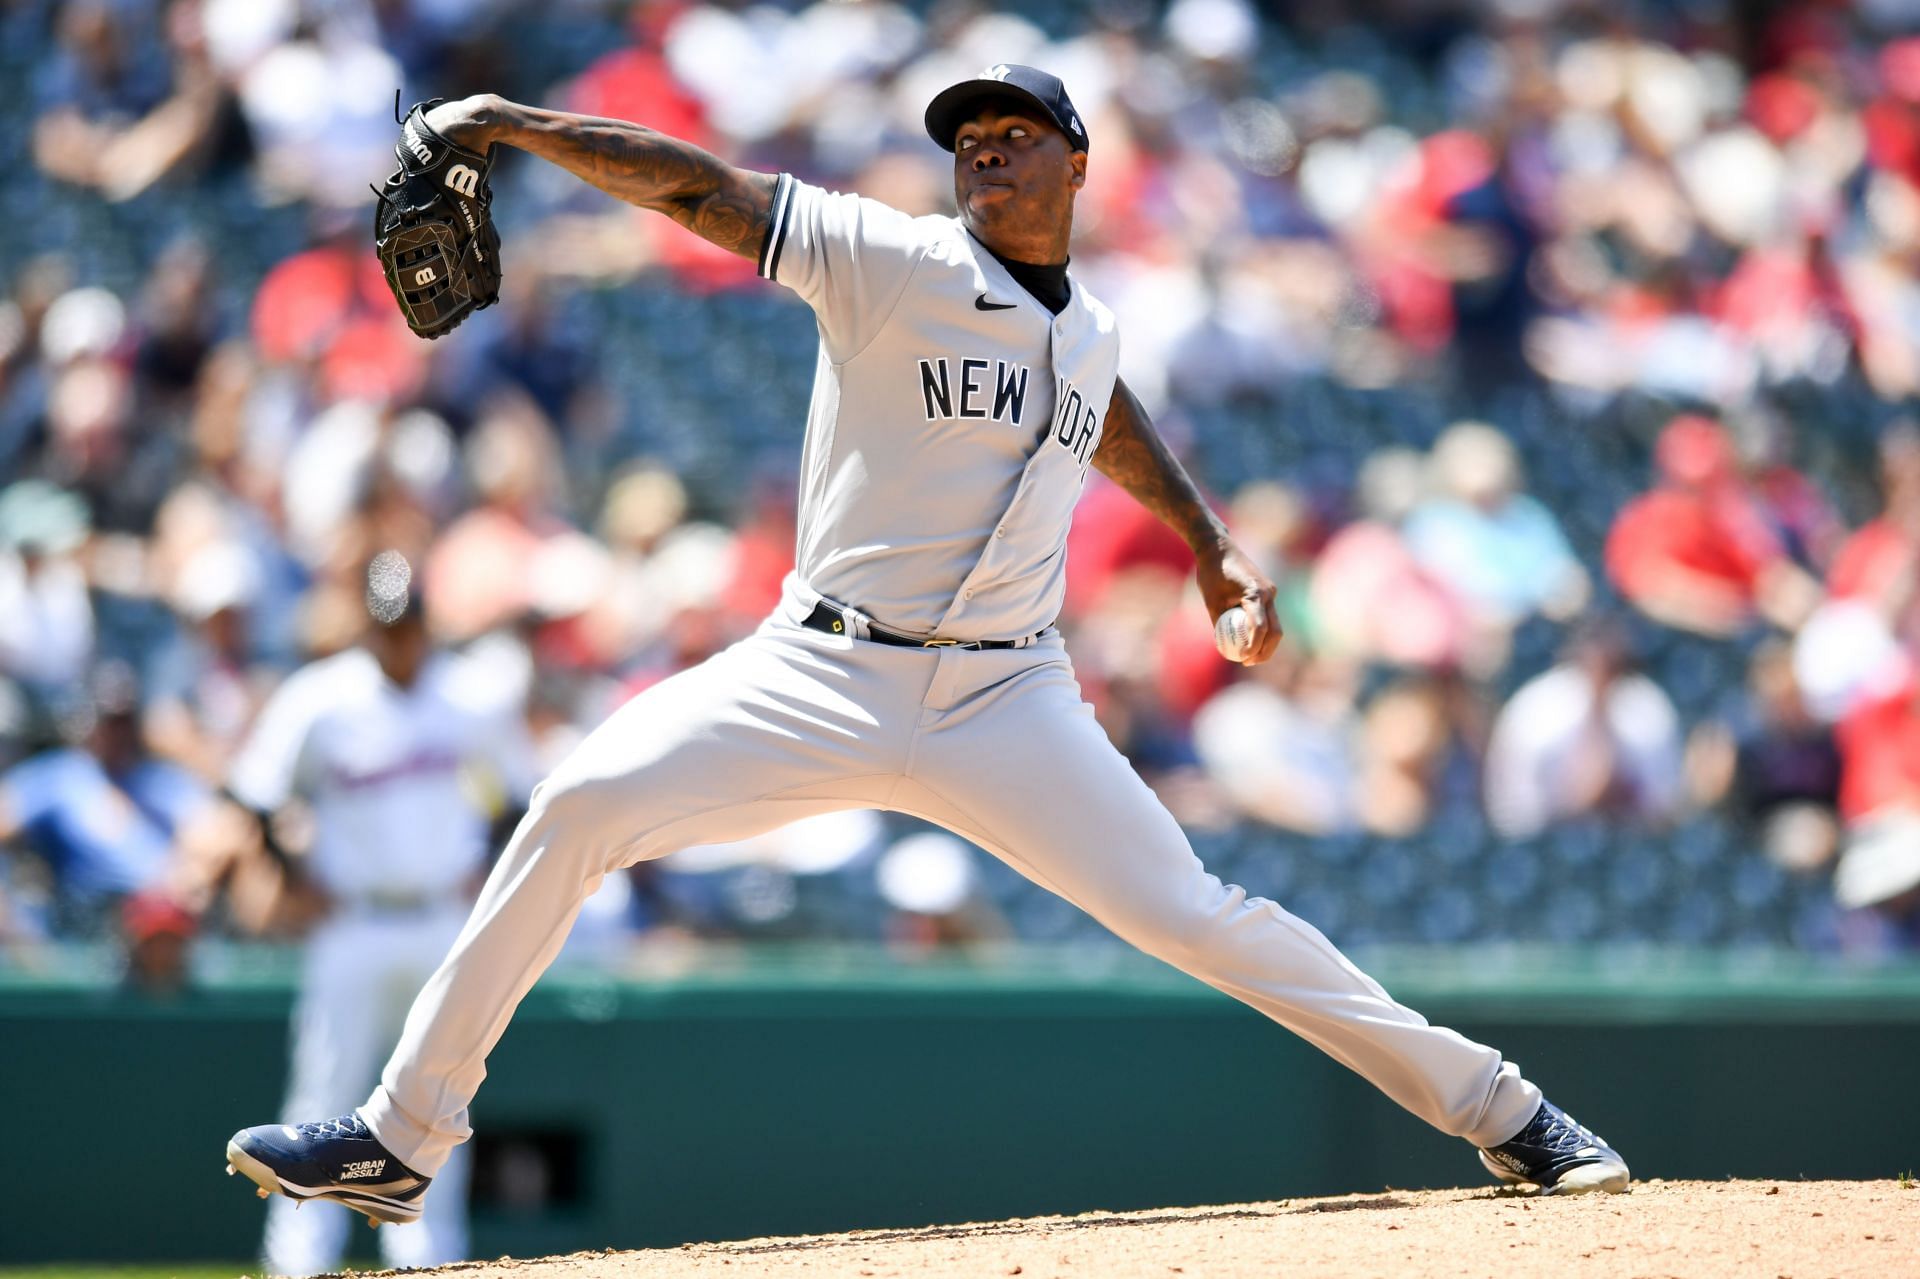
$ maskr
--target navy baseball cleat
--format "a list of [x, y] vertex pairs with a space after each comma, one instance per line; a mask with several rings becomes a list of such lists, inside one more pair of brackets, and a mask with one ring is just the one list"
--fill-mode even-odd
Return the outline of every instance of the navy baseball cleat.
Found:
[[1599, 1191], [1616, 1194], [1627, 1190], [1631, 1174], [1623, 1159], [1606, 1142], [1545, 1099], [1533, 1118], [1514, 1138], [1493, 1148], [1479, 1150], [1480, 1160], [1491, 1174], [1513, 1186], [1535, 1186], [1541, 1194], [1577, 1194]]
[[420, 1219], [422, 1201], [431, 1179], [412, 1172], [379, 1143], [356, 1112], [336, 1119], [293, 1126], [274, 1124], [251, 1127], [234, 1134], [227, 1146], [228, 1173], [241, 1172], [258, 1186], [261, 1199], [276, 1191], [298, 1201], [328, 1198], [364, 1214], [375, 1227], [382, 1222], [405, 1223]]

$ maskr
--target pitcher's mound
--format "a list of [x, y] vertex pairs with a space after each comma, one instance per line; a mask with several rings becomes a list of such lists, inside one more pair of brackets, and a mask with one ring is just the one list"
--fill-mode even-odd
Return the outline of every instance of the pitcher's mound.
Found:
[[1636, 1184], [1628, 1195], [1543, 1200], [1484, 1190], [1413, 1191], [1220, 1207], [1115, 1213], [697, 1245], [637, 1252], [597, 1252], [542, 1259], [478, 1262], [407, 1274], [479, 1279], [781, 1279], [788, 1277], [959, 1279], [1014, 1275], [1032, 1279], [1266, 1279], [1270, 1276], [1395, 1276], [1399, 1279], [1672, 1276], [1688, 1279], [1851, 1279], [1920, 1276], [1920, 1190], [1894, 1182], [1655, 1182]]

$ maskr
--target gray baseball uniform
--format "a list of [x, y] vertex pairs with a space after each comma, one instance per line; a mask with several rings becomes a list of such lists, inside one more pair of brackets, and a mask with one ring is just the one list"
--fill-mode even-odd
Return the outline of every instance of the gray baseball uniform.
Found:
[[[381, 1084], [361, 1112], [380, 1142], [416, 1171], [431, 1176], [468, 1133], [467, 1108], [514, 1007], [558, 951], [582, 903], [608, 872], [695, 843], [735, 840], [814, 813], [865, 806], [913, 813], [959, 833], [1089, 912], [1127, 941], [1255, 1007], [1359, 1072], [1420, 1118], [1484, 1147], [1510, 1139], [1539, 1108], [1540, 1092], [1497, 1054], [1400, 1006], [1307, 923], [1206, 873], [1173, 819], [1110, 743], [1082, 699], [1053, 620], [1063, 596], [1066, 531], [1114, 389], [1119, 342], [1112, 314], [1076, 285], [1057, 317], [1031, 297], [955, 218], [911, 218], [871, 200], [826, 192], [780, 177], [761, 272], [800, 293], [819, 317], [820, 353], [804, 451], [797, 564], [779, 608], [751, 637], [634, 699], [594, 732], [540, 788], [452, 951], [417, 1001]], [[1007, 648], [899, 647], [869, 641], [870, 628], [949, 641], [998, 641]], [[819, 629], [821, 602], [839, 606], [834, 627]]]

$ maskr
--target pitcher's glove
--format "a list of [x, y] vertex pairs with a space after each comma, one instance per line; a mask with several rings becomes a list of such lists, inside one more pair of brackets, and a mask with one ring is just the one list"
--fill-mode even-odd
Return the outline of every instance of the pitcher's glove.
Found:
[[400, 166], [376, 192], [375, 243], [389, 285], [411, 330], [421, 336], [434, 339], [454, 329], [472, 312], [497, 302], [501, 278], [498, 233], [490, 218], [492, 195], [488, 182], [492, 148], [484, 155], [453, 145], [426, 126], [425, 112], [434, 102], [415, 105], [405, 118], [396, 152]]

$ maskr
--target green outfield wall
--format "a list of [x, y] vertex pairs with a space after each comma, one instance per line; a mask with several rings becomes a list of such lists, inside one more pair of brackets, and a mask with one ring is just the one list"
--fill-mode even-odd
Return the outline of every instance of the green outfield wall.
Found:
[[[475, 1247], [484, 1256], [1116, 1209], [1479, 1183], [1483, 1175], [1464, 1145], [1428, 1131], [1318, 1053], [1237, 1004], [1163, 968], [1121, 953], [1031, 952], [919, 963], [872, 952], [759, 951], [656, 955], [631, 976], [556, 972], [531, 995], [495, 1055], [473, 1119], [483, 1136]], [[1377, 954], [1367, 961], [1397, 995], [1440, 1021], [1494, 1044], [1627, 1154], [1638, 1177], [1888, 1177], [1920, 1166], [1920, 968], [1851, 970], [1780, 958], [1441, 952]], [[264, 1206], [223, 1172], [222, 1145], [231, 1129], [275, 1118], [285, 1067], [291, 971], [283, 956], [231, 951], [193, 995], [157, 1004], [54, 966], [0, 971], [0, 1091], [11, 1139], [0, 1167], [0, 1262], [246, 1257], [256, 1250]]]

